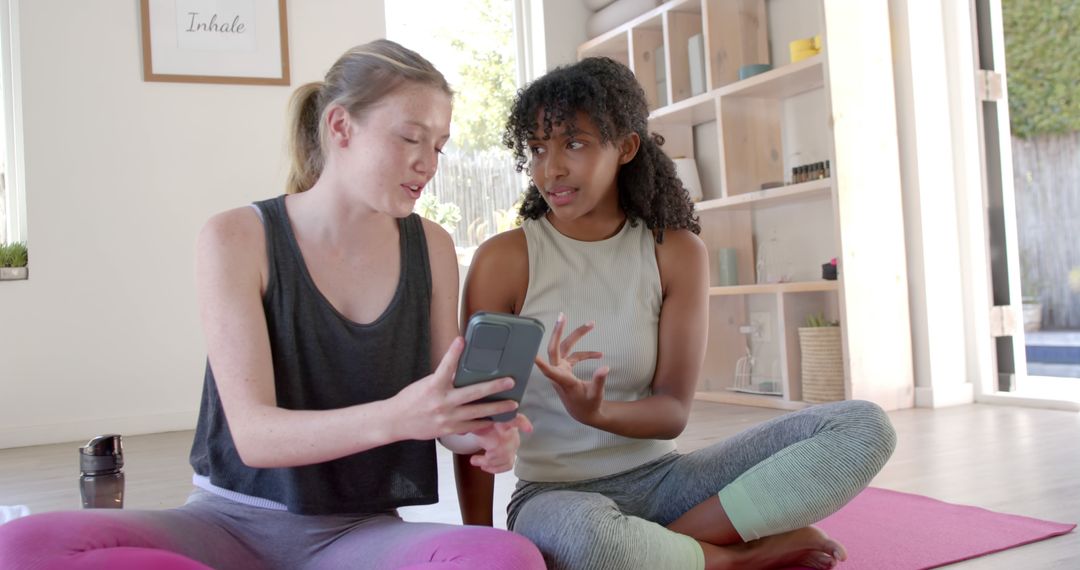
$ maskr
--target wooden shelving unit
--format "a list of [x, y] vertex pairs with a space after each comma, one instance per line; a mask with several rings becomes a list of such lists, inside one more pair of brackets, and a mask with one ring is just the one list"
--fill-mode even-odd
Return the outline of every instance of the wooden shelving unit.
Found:
[[[896, 133], [878, 125], [873, 132], [859, 132], [855, 122], [875, 117], [872, 103], [837, 114], [831, 90], [842, 88], [848, 102], [860, 88], [854, 78], [891, 79], [891, 68], [848, 56], [840, 73], [830, 69], [830, 49], [854, 53], [876, 26], [887, 35], [888, 21], [862, 7], [854, 17], [838, 0], [672, 0], [579, 47], [578, 57], [609, 56], [631, 67], [645, 91], [650, 107], [650, 129], [664, 136], [669, 156], [696, 158], [705, 198], [697, 204], [704, 241], [713, 255], [708, 352], [696, 396], [704, 400], [787, 409], [803, 408], [798, 329], [812, 313], [840, 322], [843, 334], [846, 397], [870, 399], [889, 409], [903, 407], [912, 380], [892, 371], [911, 354], [891, 354], [885, 345], [889, 335], [876, 335], [866, 313], [880, 314], [877, 325], [906, 334], [908, 324], [902, 311], [882, 310], [875, 302], [906, 306], [906, 288], [892, 286], [889, 275], [870, 273], [872, 267], [906, 263], [895, 238], [878, 239], [876, 232], [903, 237], [902, 212], [887, 206], [899, 198], [898, 156], [874, 153], [868, 162], [883, 172], [866, 172], [867, 164], [836, 159], [875, 152]], [[823, 36], [824, 52], [794, 63], [788, 61], [787, 42], [815, 35]], [[750, 352], [754, 357], [754, 376], [774, 394], [751, 393], [735, 379], [736, 363]], [[790, 171], [795, 165], [830, 161], [832, 176], [793, 184]], [[738, 279], [735, 285], [719, 286], [718, 254], [721, 249], [735, 249]], [[875, 240], [887, 246], [864, 271], [861, 243]], [[840, 280], [821, 280], [821, 265], [833, 258], [840, 260]], [[774, 69], [739, 81], [741, 65], [771, 63]], [[878, 192], [886, 199], [878, 204], [861, 197], [866, 192]], [[691, 49], [703, 45], [702, 57], [693, 57]], [[879, 101], [880, 105], [887, 110], [895, 101]], [[861, 357], [863, 353], [875, 355], [872, 362]]]

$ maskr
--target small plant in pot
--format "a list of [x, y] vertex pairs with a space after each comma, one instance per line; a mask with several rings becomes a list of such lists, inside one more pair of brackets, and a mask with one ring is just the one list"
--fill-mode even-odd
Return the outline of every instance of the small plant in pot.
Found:
[[1041, 330], [1043, 306], [1040, 299], [1040, 293], [1043, 287], [1034, 257], [1026, 252], [1021, 252], [1021, 285], [1022, 317], [1025, 332], [1032, 332]]
[[805, 326], [798, 328], [800, 349], [802, 394], [803, 401], [810, 403], [819, 403], [845, 399], [843, 360], [841, 331], [838, 322], [827, 319], [823, 313], [807, 315]]
[[28, 249], [24, 243], [13, 243], [5, 245], [0, 245], [0, 280], [18, 280], [27, 279], [28, 273]]

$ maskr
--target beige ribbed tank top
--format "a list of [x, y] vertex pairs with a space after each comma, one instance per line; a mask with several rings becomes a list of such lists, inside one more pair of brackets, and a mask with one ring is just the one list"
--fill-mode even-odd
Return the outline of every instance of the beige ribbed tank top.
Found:
[[[559, 312], [565, 313], [568, 322], [563, 337], [579, 325], [595, 320], [596, 327], [574, 346], [574, 351], [601, 351], [605, 357], [580, 363], [573, 369], [578, 377], [590, 381], [595, 370], [604, 365], [611, 367], [605, 386], [605, 400], [635, 401], [650, 395], [657, 354], [657, 333], [662, 294], [653, 233], [640, 221], [634, 227], [628, 220], [615, 236], [601, 241], [582, 242], [560, 234], [544, 216], [537, 220], [524, 220], [522, 227], [527, 239], [529, 262], [528, 289], [520, 314], [540, 320], [546, 328], [539, 355], [546, 359], [546, 347]], [[520, 409], [536, 428], [531, 434], [523, 434], [515, 472], [521, 480], [540, 482], [560, 482], [590, 479], [626, 471], [676, 449], [673, 441], [626, 438], [579, 423], [566, 412], [550, 381], [534, 366]]]

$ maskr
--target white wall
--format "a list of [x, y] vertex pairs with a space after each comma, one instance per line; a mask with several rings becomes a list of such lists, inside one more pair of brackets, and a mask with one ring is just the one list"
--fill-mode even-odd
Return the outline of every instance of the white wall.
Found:
[[975, 91], [975, 82], [964, 80], [976, 74], [975, 44], [972, 40], [973, 20], [972, 9], [965, 3], [944, 4], [943, 16], [946, 50], [946, 65], [949, 82], [954, 169], [957, 193], [957, 206], [960, 230], [961, 273], [963, 278], [967, 377], [977, 398], [984, 393], [995, 393], [997, 383], [995, 357], [990, 330], [989, 307], [993, 306], [990, 282], [990, 267], [987, 247], [986, 206], [983, 192], [979, 119], [979, 105]]
[[947, 67], [944, 11], [941, 6], [916, 0], [891, 0], [889, 4], [893, 28], [893, 51], [907, 246], [912, 339], [916, 390], [916, 406], [927, 407], [970, 403], [974, 397], [969, 375], [966, 334], [978, 334], [973, 330], [965, 330], [965, 297], [973, 294], [973, 283], [962, 278], [961, 233], [957, 197], [962, 191], [958, 184], [955, 152], [963, 142], [954, 136], [953, 114], [958, 110], [950, 107], [950, 79]]
[[[19, 4], [29, 240], [32, 261], [29, 281], [0, 283], [0, 448], [49, 442], [83, 440], [101, 432], [141, 433], [192, 428], [197, 413], [205, 352], [197, 319], [192, 276], [194, 239], [203, 221], [214, 212], [281, 193], [286, 174], [284, 113], [292, 87], [150, 83], [142, 82], [138, 2], [87, 2], [83, 0], [20, 0]], [[337, 57], [349, 47], [384, 35], [382, 0], [307, 0], [289, 2], [288, 17], [293, 86], [321, 77]]]

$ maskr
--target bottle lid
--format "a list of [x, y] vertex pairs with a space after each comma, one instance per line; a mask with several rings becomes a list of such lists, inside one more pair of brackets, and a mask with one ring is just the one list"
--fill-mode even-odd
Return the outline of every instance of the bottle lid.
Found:
[[79, 448], [80, 472], [84, 475], [102, 475], [116, 473], [120, 471], [124, 463], [121, 436], [117, 433], [98, 436], [90, 440], [86, 445]]

